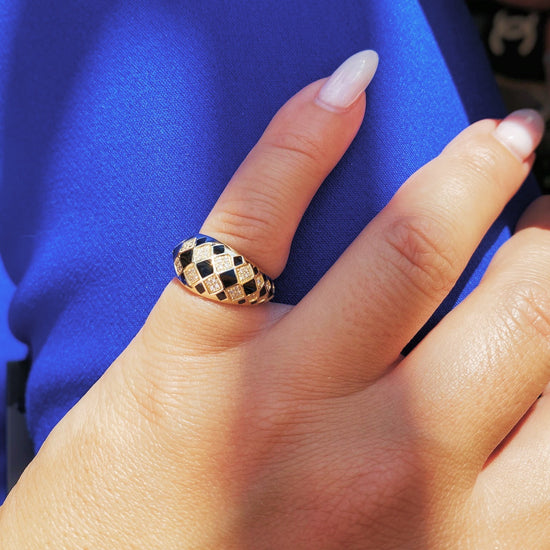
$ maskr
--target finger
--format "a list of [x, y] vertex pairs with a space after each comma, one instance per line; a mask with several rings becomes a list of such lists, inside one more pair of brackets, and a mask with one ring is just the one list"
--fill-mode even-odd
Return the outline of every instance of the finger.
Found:
[[[291, 241], [298, 223], [311, 198], [324, 179], [345, 152], [362, 122], [365, 105], [365, 90], [376, 70], [378, 58], [376, 52], [366, 51], [352, 56], [327, 80], [315, 82], [299, 92], [280, 109], [256, 145], [234, 175], [201, 228], [201, 232], [221, 241], [232, 247], [251, 261], [272, 278], [277, 276], [284, 267]], [[257, 312], [244, 311], [240, 308], [225, 307], [181, 290], [180, 285], [173, 281], [157, 305], [149, 326], [163, 325], [171, 328], [173, 340], [185, 347], [187, 334], [195, 347], [199, 341], [203, 347], [234, 345], [236, 337], [247, 338], [246, 327], [264, 327], [274, 308]], [[193, 331], [182, 334], [181, 323], [193, 319]], [[237, 275], [230, 270], [223, 282], [234, 280]], [[223, 334], [218, 330], [223, 318]], [[211, 265], [207, 269], [215, 269], [218, 274], [218, 267]]]
[[[506, 531], [516, 535], [516, 548], [540, 548], [540, 541], [548, 541], [550, 537], [550, 524], [548, 520], [550, 513], [550, 399], [544, 396], [536, 402], [499, 448], [478, 477], [473, 496], [475, 502], [483, 503], [484, 509], [489, 511], [489, 525], [493, 533]], [[532, 541], [526, 538], [530, 533], [536, 536]]]
[[550, 230], [550, 217], [548, 214], [550, 211], [550, 195], [543, 195], [537, 199], [528, 207], [519, 220], [516, 226], [516, 232], [533, 227], [538, 227], [546, 230]]
[[315, 356], [307, 372], [309, 383], [312, 376], [324, 381], [331, 377], [352, 391], [378, 378], [398, 357], [403, 348], [430, 317], [454, 285], [485, 233], [528, 174], [532, 161], [532, 151], [541, 138], [542, 122], [535, 112], [525, 111], [512, 115], [500, 124], [487, 120], [474, 124], [457, 137], [437, 158], [413, 175], [378, 216], [373, 220], [314, 289], [285, 320], [282, 330], [290, 323], [302, 336], [299, 352], [307, 351]]
[[286, 263], [291, 242], [298, 224], [313, 195], [347, 149], [355, 136], [363, 117], [365, 105], [363, 92], [374, 75], [378, 62], [378, 55], [372, 51], [364, 51], [356, 54], [347, 60], [328, 81], [315, 82], [294, 96], [276, 115], [256, 145], [236, 172], [203, 225], [201, 232], [227, 243], [256, 263], [270, 276], [275, 277], [280, 274]]
[[530, 215], [532, 225], [523, 229], [501, 248], [493, 260], [479, 287], [438, 325], [418, 347], [387, 377], [388, 383], [395, 382], [399, 399], [406, 404], [410, 418], [422, 419], [417, 429], [440, 448], [450, 450], [458, 456], [468, 456], [478, 465], [483, 465], [487, 458], [519, 421], [543, 391], [550, 378], [550, 231], [540, 228], [548, 225], [549, 213], [535, 208]]

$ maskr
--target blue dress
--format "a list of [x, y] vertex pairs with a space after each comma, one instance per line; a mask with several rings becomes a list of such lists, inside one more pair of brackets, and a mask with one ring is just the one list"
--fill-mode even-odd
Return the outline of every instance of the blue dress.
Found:
[[[53, 427], [97, 379], [135, 335], [173, 273], [170, 253], [174, 245], [197, 231], [228, 180], [278, 108], [294, 93], [315, 79], [327, 76], [348, 56], [367, 47], [378, 51], [382, 62], [367, 93], [367, 115], [355, 142], [315, 197], [298, 230], [285, 272], [277, 281], [277, 300], [296, 304], [387, 201], [409, 175], [440, 152], [444, 145], [472, 121], [504, 114], [478, 35], [462, 0], [263, 0], [247, 2], [144, 0], [42, 1], [3, 0], [0, 10], [0, 251], [6, 272], [0, 275], [0, 380], [6, 360], [20, 357], [24, 352], [7, 329], [8, 305], [11, 333], [28, 348], [32, 364], [26, 390], [27, 423], [37, 450]], [[509, 236], [520, 211], [538, 193], [532, 180], [522, 189], [489, 232], [460, 281], [423, 332], [475, 287], [494, 252]]]

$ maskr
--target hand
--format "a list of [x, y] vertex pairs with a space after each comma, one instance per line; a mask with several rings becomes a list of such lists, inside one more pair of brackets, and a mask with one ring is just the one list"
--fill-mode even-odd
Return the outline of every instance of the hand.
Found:
[[[544, 389], [550, 378], [550, 219], [547, 199], [540, 199], [527, 214], [518, 233], [497, 254], [480, 286], [405, 358], [399, 354], [452, 288], [480, 240], [529, 172], [542, 130], [538, 117], [522, 111], [501, 123], [485, 119], [465, 130], [438, 157], [411, 177], [311, 292], [295, 308], [275, 303], [249, 308], [217, 304], [191, 294], [176, 280], [169, 284], [140, 333], [94, 387], [57, 426], [2, 508], [0, 539], [1, 548], [361, 549], [544, 548], [550, 539], [550, 401]], [[283, 270], [294, 231], [313, 194], [347, 148], [360, 125], [365, 107], [364, 89], [377, 64], [373, 53], [362, 53], [348, 61], [333, 78], [306, 86], [281, 109], [222, 195], [200, 231], [228, 243], [275, 278]]]

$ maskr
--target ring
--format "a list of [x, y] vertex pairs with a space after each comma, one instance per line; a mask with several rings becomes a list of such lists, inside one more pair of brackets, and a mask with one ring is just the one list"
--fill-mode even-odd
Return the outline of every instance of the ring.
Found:
[[251, 262], [228, 245], [203, 234], [199, 234], [180, 243], [173, 251], [174, 266], [177, 276], [186, 288], [198, 295], [218, 302], [242, 305], [252, 305], [264, 303], [270, 301], [274, 295], [274, 283], [268, 276], [263, 273]]

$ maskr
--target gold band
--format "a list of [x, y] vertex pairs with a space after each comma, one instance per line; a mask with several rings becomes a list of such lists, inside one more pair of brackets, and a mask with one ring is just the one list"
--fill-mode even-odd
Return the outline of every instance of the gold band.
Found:
[[272, 280], [258, 269], [255, 265], [229, 246], [205, 235], [199, 234], [180, 243], [173, 251], [174, 265], [177, 275], [186, 288], [198, 295], [222, 303], [228, 303], [242, 305], [255, 305], [270, 301], [274, 295], [274, 284]]

